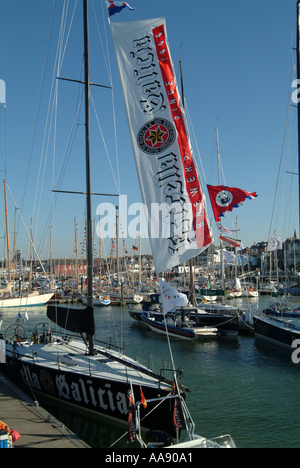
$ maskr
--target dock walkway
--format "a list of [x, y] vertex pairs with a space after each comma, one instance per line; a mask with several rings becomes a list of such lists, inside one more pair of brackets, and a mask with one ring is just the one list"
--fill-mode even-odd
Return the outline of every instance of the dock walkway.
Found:
[[81, 440], [71, 431], [44, 409], [38, 405], [21, 390], [8, 379], [0, 373], [0, 420], [6, 423], [10, 429], [14, 429], [22, 436], [13, 444], [14, 448], [90, 448], [85, 442]]

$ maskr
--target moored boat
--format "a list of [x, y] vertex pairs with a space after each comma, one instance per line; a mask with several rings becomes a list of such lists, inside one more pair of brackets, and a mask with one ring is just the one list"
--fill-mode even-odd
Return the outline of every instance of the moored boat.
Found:
[[203, 338], [214, 338], [222, 336], [237, 336], [238, 332], [238, 318], [233, 316], [207, 313], [196, 308], [178, 308], [165, 314], [154, 312], [145, 312], [141, 314], [141, 320], [149, 326], [154, 331], [165, 334], [169, 333], [171, 336], [184, 339]]
[[[109, 344], [105, 347], [95, 344], [93, 355], [86, 355], [86, 345], [83, 341], [69, 337], [62, 337], [54, 334], [48, 324], [39, 324], [32, 332], [32, 342], [26, 339], [23, 327], [18, 323], [7, 329], [5, 333], [6, 347], [6, 371], [17, 384], [25, 385], [46, 395], [85, 410], [121, 421], [127, 422], [128, 417], [126, 397], [130, 380], [133, 387], [135, 396], [139, 397], [141, 387], [147, 400], [168, 395], [172, 390], [173, 382], [163, 378], [123, 354], [121, 350], [113, 350]], [[164, 420], [170, 420], [166, 425], [162, 422], [165, 431], [172, 432], [171, 411], [168, 403], [163, 403], [160, 410], [164, 416]], [[143, 414], [146, 418], [145, 427], [152, 429], [156, 428], [156, 422], [151, 413], [153, 405], [149, 404], [147, 410]]]
[[277, 317], [270, 315], [262, 315], [255, 316], [253, 317], [254, 323], [255, 337], [283, 347], [292, 350], [293, 348], [293, 342], [298, 339], [300, 339], [300, 321], [298, 317], [293, 318]]
[[[111, 305], [111, 303], [110, 296], [103, 296], [99, 294], [100, 295], [94, 295], [93, 298], [93, 303], [95, 306], [104, 307]], [[81, 299], [83, 304], [86, 305], [87, 305], [88, 299], [87, 301], [87, 296], [83, 295], [82, 294]]]
[[300, 310], [293, 305], [289, 300], [289, 297], [286, 297], [282, 300], [278, 300], [270, 303], [269, 307], [263, 310], [262, 313], [253, 317], [254, 323], [255, 337], [284, 347], [292, 350], [292, 344], [294, 340], [300, 338]]
[[39, 294], [38, 292], [34, 292], [34, 293], [19, 297], [8, 297], [0, 298], [0, 308], [26, 307], [30, 307], [43, 305], [50, 301], [54, 294], [55, 293], [43, 293]]

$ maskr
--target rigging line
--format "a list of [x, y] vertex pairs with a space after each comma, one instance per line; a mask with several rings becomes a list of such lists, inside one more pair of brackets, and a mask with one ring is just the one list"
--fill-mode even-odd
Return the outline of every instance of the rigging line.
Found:
[[119, 189], [119, 193], [121, 192], [120, 173], [118, 151], [117, 129], [116, 121], [115, 106], [114, 94], [114, 90], [112, 90], [112, 102], [113, 110], [112, 108], [113, 113], [114, 129], [115, 138], [116, 154], [117, 169], [118, 179]]
[[53, 0], [51, 17], [49, 26], [43, 63], [40, 82], [39, 87], [37, 100], [36, 104], [34, 122], [32, 130], [26, 164], [24, 175], [23, 183], [21, 191], [20, 203], [19, 205], [21, 210], [22, 208], [25, 197], [25, 194], [28, 180], [28, 176], [29, 170], [31, 163], [33, 148], [33, 143], [36, 135], [38, 118], [40, 112], [41, 102], [41, 96], [45, 81], [45, 71], [48, 59], [49, 48], [49, 44], [52, 33], [52, 26], [54, 14], [55, 4], [55, 0]]
[[198, 144], [195, 133], [194, 128], [191, 117], [189, 111], [186, 98], [185, 99], [185, 110], [188, 116], [189, 121], [194, 139], [198, 155], [199, 160], [201, 167], [205, 183], [206, 186], [207, 184], [204, 168], [202, 162], [201, 156]]
[[[204, 180], [205, 186], [207, 186], [207, 183], [206, 176], [202, 161], [201, 155], [198, 144], [192, 120], [189, 111], [187, 101], [185, 96], [185, 110], [188, 117], [189, 124], [191, 127], [191, 129], [194, 140], [196, 147], [197, 152]], [[222, 162], [221, 161], [221, 166], [223, 178], [224, 182], [225, 181], [225, 177], [223, 169]], [[204, 189], [200, 180], [198, 181], [201, 185], [202, 191], [204, 195]]]
[[[65, 150], [63, 159], [59, 171], [57, 184], [60, 188], [66, 171], [67, 166], [72, 150], [74, 144], [77, 131], [79, 126], [75, 126], [75, 122], [77, 121], [77, 117], [75, 117], [73, 124], [67, 144], [66, 150]], [[54, 211], [58, 198], [59, 192], [53, 192], [51, 207], [45, 225], [44, 229], [39, 245], [40, 252], [44, 243], [46, 235], [51, 222], [51, 216], [54, 224]], [[74, 126], [76, 131], [74, 133]]]
[[121, 190], [120, 173], [119, 162], [118, 143], [117, 134], [117, 130], [116, 119], [115, 104], [113, 83], [111, 67], [109, 50], [107, 34], [106, 29], [106, 24], [107, 12], [103, 10], [107, 10], [106, 5], [102, 1], [102, 5], [103, 27], [106, 47], [106, 55], [104, 48], [101, 37], [99, 25], [96, 14], [94, 6], [94, 1], [92, 0], [92, 3], [97, 26], [98, 33], [102, 47], [103, 53], [104, 58], [109, 79], [112, 91], [112, 107], [114, 127], [114, 133], [116, 154], [117, 170], [118, 185], [120, 194]]
[[[280, 175], [284, 149], [288, 125], [288, 122], [290, 113], [292, 88], [290, 87], [289, 86], [288, 103], [287, 112], [285, 126], [283, 141], [279, 166], [277, 179], [275, 191], [273, 207], [272, 212], [268, 237], [270, 237], [270, 235], [272, 227], [276, 201], [279, 182]], [[296, 70], [296, 67], [294, 63], [293, 78], [294, 78]]]
[[[291, 215], [295, 215], [297, 212], [297, 207], [290, 202], [295, 202], [295, 197], [292, 197], [293, 190], [295, 189], [294, 184], [295, 179], [294, 177], [287, 179], [291, 182], [288, 184], [282, 184], [285, 176], [284, 168], [282, 166], [281, 173], [281, 181], [277, 195], [277, 208], [275, 214], [276, 219], [279, 219], [280, 214], [280, 210], [284, 207], [284, 221], [282, 229], [282, 236], [284, 233], [288, 222], [287, 220], [291, 221]], [[285, 154], [284, 159], [286, 168], [293, 167], [293, 155], [297, 154], [297, 146], [295, 149], [295, 141], [296, 143], [295, 135], [297, 135], [297, 131], [295, 128], [294, 122], [289, 119], [288, 129], [286, 139], [287, 143], [284, 150]], [[289, 231], [287, 231], [287, 238]]]
[[[57, 99], [57, 93], [56, 78], [55, 65], [54, 65], [51, 88], [46, 119], [46, 123], [45, 128], [41, 153], [42, 157], [40, 158], [40, 162], [35, 197], [34, 201], [32, 218], [34, 218], [35, 209], [37, 200], [40, 178], [41, 176], [41, 182], [40, 195], [37, 215], [36, 226], [36, 234], [38, 230], [38, 222], [42, 199], [42, 195], [48, 154], [49, 144], [54, 111], [56, 109], [55, 104], [56, 100], [53, 100], [51, 105], [52, 95]], [[66, 25], [67, 11], [64, 6], [64, 13], [62, 16], [60, 31], [59, 36], [61, 37], [61, 41], [58, 42], [55, 62], [59, 71], [60, 68], [62, 59], [61, 60], [62, 48], [62, 42]], [[42, 167], [43, 157], [44, 153], [44, 168], [42, 173]], [[48, 136], [46, 139], [46, 132], [48, 132]], [[74, 13], [73, 11], [72, 21], [73, 21]], [[44, 151], [45, 146], [46, 150]]]
[[4, 108], [4, 154], [1, 148], [0, 146], [0, 148], [1, 158], [3, 162], [4, 168], [5, 173], [7, 171], [6, 162], [6, 128], [6, 111]]
[[112, 173], [115, 183], [117, 191], [120, 195], [120, 191], [115, 176], [112, 165], [111, 161], [104, 137], [99, 120], [97, 112], [95, 106], [94, 101], [91, 94], [91, 90], [90, 92], [90, 97], [91, 101], [95, 114], [98, 125], [99, 130], [101, 135], [105, 150], [109, 163]]
[[[56, 186], [60, 188], [62, 184], [67, 168], [68, 164], [72, 151], [73, 146], [75, 141], [77, 132], [80, 124], [75, 125], [79, 120], [79, 114], [81, 109], [82, 101], [82, 89], [83, 88], [79, 87], [78, 98], [78, 103], [73, 122], [67, 142], [63, 157], [59, 168], [57, 178], [52, 183], [52, 187]], [[43, 246], [47, 232], [51, 222], [51, 217], [54, 226], [54, 214], [55, 208], [58, 198], [59, 192], [54, 193], [52, 190], [52, 202], [50, 210], [41, 239], [39, 246], [40, 249]], [[53, 167], [53, 173], [52, 177], [54, 180], [55, 164], [55, 157], [56, 139], [54, 139]], [[58, 86], [57, 84], [56, 93], [56, 115], [55, 119], [57, 119], [57, 104]], [[81, 97], [79, 96], [81, 91]], [[54, 134], [56, 135], [56, 131]], [[56, 123], [55, 126], [56, 129]]]
[[[60, 32], [61, 34], [60, 45], [61, 43], [60, 55], [60, 59], [58, 63], [57, 76], [59, 76], [61, 68], [64, 58], [71, 30], [77, 5], [77, 0], [76, 0], [73, 8], [73, 12], [71, 16], [69, 27], [66, 37], [65, 42], [64, 49], [63, 46], [63, 41], [64, 33], [66, 25], [67, 13], [65, 16], [65, 23], [63, 27]], [[68, 0], [68, 4], [69, 2], [69, 0]]]
[[19, 215], [22, 222], [24, 228], [29, 239], [33, 249], [41, 265], [44, 275], [47, 276], [47, 273], [45, 272], [43, 264], [36, 249], [31, 236], [28, 231], [25, 224], [20, 212], [19, 208], [17, 206], [11, 191], [6, 181], [6, 185], [8, 189], [14, 204], [17, 211]]
[[[44, 155], [44, 149], [46, 138], [46, 132], [47, 126], [49, 126], [48, 135], [48, 142], [46, 146], [49, 149], [49, 141], [50, 137], [51, 123], [48, 123], [53, 121], [54, 103], [50, 106], [51, 97], [52, 93], [55, 97], [55, 92], [53, 92], [56, 74], [53, 70], [52, 83], [50, 93], [45, 129], [42, 150], [41, 154]], [[67, 14], [66, 3], [65, 1], [63, 11], [60, 28], [59, 37], [63, 39], [65, 27]], [[62, 40], [59, 40], [57, 48], [55, 62], [57, 65], [58, 69], [60, 69], [62, 58], [61, 60], [62, 52]], [[41, 156], [39, 168], [37, 187], [36, 185], [36, 191], [33, 208], [33, 213], [32, 217], [34, 217], [36, 202], [37, 202], [38, 188], [40, 181], [40, 174], [41, 176], [43, 158]], [[42, 194], [46, 167], [47, 157], [48, 152], [47, 150], [44, 162], [44, 167], [42, 180], [41, 185], [41, 192]], [[41, 203], [41, 195], [40, 198], [37, 219], [39, 218], [39, 215]], [[36, 232], [38, 229], [38, 222], [36, 222]], [[47, 52], [49, 39], [47, 42]], [[52, 112], [49, 111], [52, 107]], [[44, 65], [43, 70], [46, 69]], [[40, 91], [39, 96], [42, 95]], [[48, 118], [50, 114], [52, 117]], [[44, 75], [44, 70], [42, 75]], [[74, 12], [72, 17], [73, 19]]]
[[[59, 191], [54, 191], [53, 189], [52, 194], [52, 201], [50, 210], [46, 221], [45, 226], [40, 242], [39, 246], [39, 250], [41, 250], [43, 245], [44, 244], [46, 235], [51, 222], [51, 216], [54, 224], [54, 212], [57, 201], [58, 201]], [[71, 133], [68, 142], [67, 146], [70, 146], [68, 150], [68, 156], [63, 158], [64, 166], [60, 173], [59, 172], [59, 177], [58, 186], [60, 187], [63, 181], [64, 175], [67, 168], [67, 164], [69, 160], [74, 142], [75, 142], [75, 137], [77, 132], [78, 126], [76, 128], [75, 134], [73, 135], [73, 139], [71, 142], [71, 137], [73, 130], [75, 121], [74, 121]]]
[[[78, 88], [77, 104], [74, 119], [70, 133], [67, 143], [63, 158], [60, 165], [58, 172], [59, 180], [56, 179], [52, 186], [55, 187], [56, 184], [58, 184], [58, 188], [60, 188], [65, 174], [70, 157], [73, 146], [80, 122], [80, 114], [82, 106], [84, 93], [84, 88], [80, 86]], [[82, 76], [84, 69], [84, 57], [82, 61], [81, 72]], [[75, 123], [77, 122], [76, 130], [74, 131]], [[57, 100], [57, 95], [56, 98]]]
[[70, 132], [66, 145], [63, 157], [60, 166], [58, 170], [58, 174], [54, 182], [53, 187], [56, 187], [60, 188], [67, 168], [71, 153], [75, 140], [78, 129], [79, 123], [79, 114], [81, 110], [82, 102], [82, 93], [79, 100]]
[[[96, 13], [94, 3], [94, 1], [92, 0], [92, 6], [96, 23], [97, 30], [102, 49], [104, 59], [108, 76], [109, 78], [111, 88], [112, 86], [112, 77], [110, 64], [108, 50], [107, 44], [108, 44], [106, 32], [106, 29], [104, 28], [105, 37], [106, 45], [106, 55], [105, 52], [105, 48], [102, 39], [100, 31], [100, 29]], [[102, 3], [102, 12], [103, 10], [103, 6], [106, 8], [103, 1]]]
[[[40, 162], [37, 180], [36, 191], [34, 200], [32, 218], [34, 218], [39, 188], [40, 183], [40, 193], [39, 202], [37, 210], [36, 225], [36, 233], [38, 229], [38, 223], [40, 211], [44, 183], [48, 154], [50, 135], [51, 128], [53, 119], [53, 115], [55, 107], [54, 102], [51, 103], [49, 102], [47, 114], [47, 120], [43, 140], [41, 154]], [[46, 136], [48, 121], [49, 123], [49, 130], [47, 134], [48, 135], [47, 139]], [[43, 170], [41, 169], [43, 165]]]
[[[63, 11], [61, 19], [57, 49], [57, 71], [56, 76], [58, 76], [63, 61], [64, 53], [62, 52], [63, 40], [65, 28], [66, 20], [63, 19], [68, 16], [64, 14], [66, 6], [66, 2], [64, 1]], [[57, 122], [57, 105], [58, 87], [58, 83], [55, 79], [55, 89], [54, 93], [55, 101], [54, 127], [53, 153], [52, 164], [52, 188], [54, 183], [55, 165], [56, 144]], [[46, 234], [46, 229], [48, 232], [48, 228], [51, 222], [51, 217], [53, 226], [55, 221], [54, 216], [54, 209], [57, 197], [52, 194], [52, 201], [49, 215], [44, 230], [40, 243], [40, 245], [43, 245]], [[76, 0], [73, 12], [73, 16], [74, 14], [75, 8], [77, 4], [77, 0]], [[66, 40], [64, 52], [66, 50], [67, 43], [68, 41]]]
[[[52, 12], [48, 35], [47, 40], [43, 66], [42, 71], [40, 85], [37, 102], [34, 128], [31, 139], [30, 148], [31, 146], [30, 155], [30, 159], [28, 153], [27, 164], [25, 173], [26, 175], [26, 181], [24, 176], [23, 187], [21, 193], [22, 200], [23, 200], [26, 189], [28, 179], [28, 175], [31, 162], [33, 143], [35, 135], [37, 128], [38, 117], [41, 103], [41, 99], [40, 99], [44, 85], [44, 79], [46, 66], [48, 59], [48, 55], [50, 38], [52, 33], [52, 23], [54, 14], [55, 0], [53, 2]], [[43, 158], [41, 156], [40, 161], [39, 170], [36, 188], [36, 192], [33, 207], [33, 212], [32, 219], [34, 216], [35, 208], [37, 197], [41, 170]], [[48, 120], [50, 104], [50, 99], [49, 101], [47, 115], [47, 122]], [[43, 147], [45, 140], [45, 134], [44, 132]], [[38, 223], [36, 223], [36, 231], [38, 228]], [[21, 210], [23, 205], [23, 201], [21, 203]], [[42, 182], [42, 186], [44, 178], [43, 176]], [[46, 129], [47, 123], [45, 127], [45, 133]], [[44, 168], [44, 175], [45, 173], [45, 166]], [[19, 225], [20, 219], [18, 222], [18, 227]], [[44, 163], [46, 165], [46, 159]], [[51, 88], [53, 88], [53, 83]], [[51, 96], [52, 90], [50, 94]], [[41, 198], [40, 203], [41, 205]], [[42, 152], [43, 155], [43, 149]], [[41, 191], [42, 193], [42, 187]]]

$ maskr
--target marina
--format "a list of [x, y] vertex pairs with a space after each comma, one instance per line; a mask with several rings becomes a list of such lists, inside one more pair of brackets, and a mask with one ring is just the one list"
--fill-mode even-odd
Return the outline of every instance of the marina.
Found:
[[[300, 366], [293, 363], [291, 352], [280, 347], [255, 339], [253, 334], [240, 334], [235, 337], [215, 339], [206, 341], [200, 340], [189, 342], [173, 339], [172, 346], [173, 355], [176, 365], [183, 369], [182, 381], [191, 390], [187, 396], [187, 402], [192, 412], [197, 431], [213, 438], [217, 434], [230, 432], [238, 448], [295, 448], [300, 446], [299, 403], [297, 396], [300, 380]], [[108, 336], [112, 336], [112, 343], [125, 343], [125, 353], [157, 371], [162, 368], [170, 368], [169, 351], [165, 337], [154, 333], [145, 325], [131, 318], [126, 307], [110, 307], [104, 308], [95, 308], [96, 336], [99, 340]], [[42, 406], [91, 447], [104, 448], [130, 448], [138, 447], [137, 442], [127, 445], [127, 424], [119, 424], [103, 418], [77, 411], [63, 404], [55, 405], [49, 400], [43, 400]], [[45, 320], [46, 307], [30, 308], [26, 328], [28, 332], [38, 323]], [[271, 299], [265, 297], [251, 300], [252, 314], [267, 308]], [[19, 315], [16, 311], [8, 310], [4, 313], [1, 332]], [[235, 302], [240, 306], [249, 306], [247, 301], [239, 300]], [[118, 332], [115, 337], [115, 326]]]

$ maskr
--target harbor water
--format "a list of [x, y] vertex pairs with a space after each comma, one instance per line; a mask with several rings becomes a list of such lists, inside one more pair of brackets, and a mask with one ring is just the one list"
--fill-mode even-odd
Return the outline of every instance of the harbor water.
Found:
[[[182, 381], [191, 391], [187, 396], [187, 404], [196, 426], [196, 433], [209, 438], [229, 433], [239, 448], [296, 448], [300, 447], [300, 403], [298, 398], [300, 385], [300, 365], [292, 363], [291, 352], [257, 340], [251, 334], [205, 341], [196, 339], [190, 342], [171, 339], [172, 350], [175, 366], [184, 369]], [[97, 333], [96, 340], [107, 341], [111, 338], [113, 344], [121, 346], [125, 343], [125, 353], [158, 371], [162, 368], [171, 368], [170, 353], [166, 338], [153, 332], [145, 325], [134, 320], [129, 316], [127, 307], [94, 308]], [[79, 412], [68, 407], [43, 401], [39, 395], [35, 397], [52, 414], [92, 447], [103, 448], [134, 448], [127, 444], [126, 427], [99, 417]], [[35, 324], [46, 321], [46, 307], [41, 307], [27, 308], [28, 319], [26, 325], [28, 337]], [[3, 311], [2, 332], [17, 319], [19, 311], [24, 318], [25, 310], [7, 309]], [[270, 301], [270, 297], [264, 297], [251, 304], [253, 312], [266, 308]], [[239, 306], [249, 305], [245, 302], [238, 301]]]

